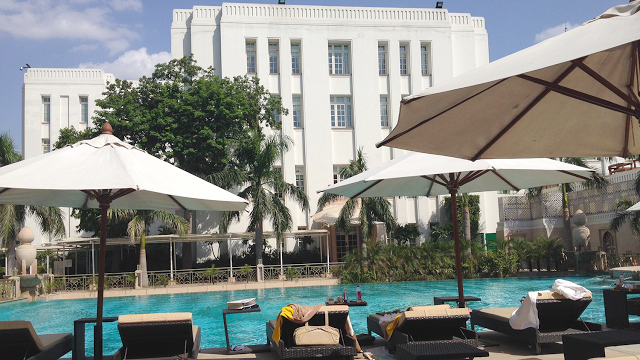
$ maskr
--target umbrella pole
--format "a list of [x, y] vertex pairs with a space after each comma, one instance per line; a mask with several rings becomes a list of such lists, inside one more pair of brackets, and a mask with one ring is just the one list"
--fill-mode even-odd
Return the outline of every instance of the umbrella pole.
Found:
[[101, 231], [100, 238], [98, 280], [97, 309], [96, 323], [94, 333], [94, 360], [102, 360], [103, 352], [103, 329], [102, 325], [103, 315], [104, 286], [105, 268], [106, 239], [107, 235], [107, 211], [110, 206], [110, 203], [100, 203], [101, 215]]
[[451, 208], [453, 220], [453, 231], [455, 255], [456, 267], [456, 271], [458, 287], [459, 296], [458, 301], [458, 307], [462, 308], [466, 307], [466, 303], [464, 299], [463, 282], [461, 256], [460, 242], [458, 224], [457, 201], [457, 189], [453, 188], [450, 188], [451, 202]]

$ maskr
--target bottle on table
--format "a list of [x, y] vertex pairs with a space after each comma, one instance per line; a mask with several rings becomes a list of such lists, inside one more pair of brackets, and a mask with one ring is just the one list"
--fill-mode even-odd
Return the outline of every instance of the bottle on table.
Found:
[[348, 295], [347, 288], [346, 285], [343, 289], [343, 299], [345, 303], [348, 302]]
[[360, 286], [358, 285], [357, 284], [356, 293], [356, 300], [358, 301], [362, 301], [361, 292]]

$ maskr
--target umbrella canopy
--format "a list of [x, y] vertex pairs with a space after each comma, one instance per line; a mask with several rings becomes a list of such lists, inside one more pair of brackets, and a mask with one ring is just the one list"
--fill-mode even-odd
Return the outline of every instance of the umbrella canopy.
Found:
[[[451, 211], [454, 217], [453, 223], [458, 224], [456, 197], [457, 192], [477, 192], [491, 190], [517, 190], [531, 187], [588, 180], [593, 170], [549, 159], [500, 159], [472, 161], [444, 156], [420, 153], [411, 153], [359, 174], [319, 191], [332, 193], [352, 198], [357, 197], [424, 196], [451, 194]], [[453, 226], [459, 298], [458, 303], [460, 307], [464, 307], [464, 297], [458, 226]]]
[[640, 0], [611, 9], [597, 18], [579, 27], [434, 86], [418, 94], [402, 99], [398, 123], [390, 135], [377, 145], [469, 159], [496, 158], [627, 156], [640, 153], [640, 141], [639, 60], [640, 16], [638, 12]]
[[626, 211], [640, 211], [640, 202], [637, 203], [627, 209]]
[[[323, 209], [312, 216], [312, 219], [316, 222], [322, 223], [331, 226], [335, 225], [336, 222], [345, 203], [343, 202], [339, 203], [335, 202], [330, 205], [324, 207]], [[359, 222], [360, 206], [358, 205], [355, 210], [350, 220], [350, 224], [358, 224]]]
[[94, 333], [96, 359], [102, 359], [102, 320], [107, 220], [107, 209], [111, 207], [123, 209], [204, 210], [238, 211], [246, 208], [247, 201], [159, 159], [135, 147], [121, 141], [111, 134], [111, 126], [105, 123], [102, 135], [90, 140], [82, 141], [55, 151], [0, 168], [0, 204], [13, 204], [55, 206], [101, 209], [101, 226], [96, 329]]

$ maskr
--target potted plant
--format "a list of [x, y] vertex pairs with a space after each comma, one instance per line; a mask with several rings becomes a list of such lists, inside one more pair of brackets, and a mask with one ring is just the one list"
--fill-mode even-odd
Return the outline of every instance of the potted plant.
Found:
[[288, 267], [285, 272], [288, 280], [298, 280], [298, 275], [294, 268], [290, 267]]
[[242, 274], [245, 276], [247, 284], [248, 282], [249, 284], [249, 276], [252, 272], [253, 271], [250, 265], [246, 264], [240, 269], [241, 274]]
[[215, 284], [216, 282], [216, 277], [219, 271], [219, 269], [215, 268], [215, 265], [212, 265], [211, 267], [205, 270], [205, 275], [210, 277], [210, 280], [212, 284]]

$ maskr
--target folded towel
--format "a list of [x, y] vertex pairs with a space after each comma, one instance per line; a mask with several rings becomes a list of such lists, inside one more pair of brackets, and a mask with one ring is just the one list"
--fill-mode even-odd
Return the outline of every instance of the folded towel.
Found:
[[573, 300], [578, 300], [584, 297], [587, 291], [584, 287], [569, 281], [561, 279], [556, 279], [552, 287], [553, 291], [564, 296], [566, 298]]
[[524, 329], [530, 327], [537, 329], [539, 328], [539, 324], [538, 313], [536, 306], [536, 301], [538, 293], [537, 291], [533, 291], [528, 293], [521, 303], [520, 307], [513, 312], [510, 318], [509, 323], [513, 329]]

